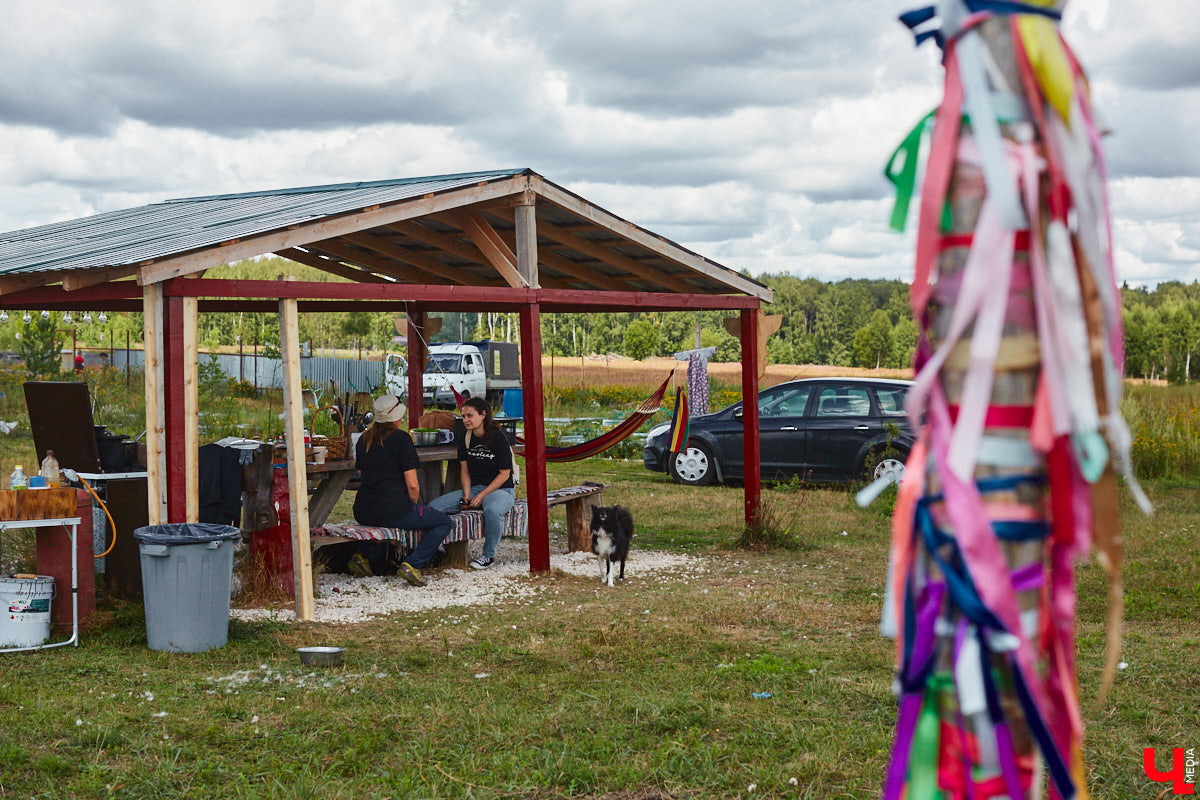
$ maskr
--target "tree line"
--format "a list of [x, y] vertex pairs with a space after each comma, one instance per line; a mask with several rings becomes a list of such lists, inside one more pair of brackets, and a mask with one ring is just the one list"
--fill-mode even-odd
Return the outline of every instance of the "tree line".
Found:
[[[768, 340], [768, 356], [773, 363], [812, 364], [874, 368], [904, 368], [910, 366], [918, 335], [908, 304], [908, 283], [899, 280], [852, 279], [830, 282], [812, 278], [770, 274], [755, 278], [774, 289], [774, 301], [765, 311], [783, 317], [779, 331]], [[669, 356], [697, 345], [716, 348], [716, 361], [739, 361], [739, 341], [727, 332], [722, 319], [732, 312], [705, 311], [701, 312], [607, 312], [588, 314], [544, 314], [542, 320], [543, 353], [566, 357], [613, 353], [640, 359], [650, 356]], [[1123, 287], [1122, 298], [1126, 335], [1128, 376], [1186, 382], [1200, 372], [1192, 357], [1200, 345], [1200, 283], [1164, 282], [1155, 289]], [[22, 352], [37, 347], [46, 350], [46, 337], [56, 335], [65, 348], [73, 336], [81, 347], [123, 347], [127, 334], [135, 344], [141, 340], [141, 314], [112, 313], [104, 324], [85, 324], [77, 312], [71, 326], [64, 325], [60, 312], [43, 322], [35, 311], [31, 325], [23, 325], [17, 312], [0, 329], [0, 348]], [[300, 315], [300, 337], [316, 348], [337, 348], [372, 354], [402, 351], [396, 313], [362, 311]], [[208, 313], [198, 319], [198, 337], [203, 348], [238, 346], [270, 355], [278, 353], [279, 334], [278, 316], [271, 313]], [[517, 314], [493, 312], [446, 312], [432, 342], [483, 339], [518, 340]], [[305, 281], [341, 281], [328, 273], [274, 256], [217, 267], [208, 272], [209, 277], [272, 280], [286, 274]], [[25, 330], [25, 346], [18, 336]]]

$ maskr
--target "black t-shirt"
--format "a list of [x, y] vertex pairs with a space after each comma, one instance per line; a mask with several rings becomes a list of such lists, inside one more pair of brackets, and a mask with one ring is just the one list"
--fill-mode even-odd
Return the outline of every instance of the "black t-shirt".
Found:
[[501, 470], [509, 470], [510, 474], [505, 482], [498, 488], [515, 488], [511, 472], [513, 466], [511, 449], [506, 436], [502, 430], [493, 430], [491, 436], [491, 445], [485, 444], [479, 436], [471, 434], [471, 446], [468, 451], [465, 435], [459, 439], [458, 452], [458, 461], [466, 463], [472, 486], [479, 485], [488, 486], [495, 479]]
[[419, 469], [420, 463], [413, 441], [407, 432], [396, 429], [380, 441], [376, 441], [369, 451], [365, 448], [366, 434], [359, 438], [356, 447], [356, 468], [360, 471], [361, 482], [353, 508], [355, 519], [359, 524], [392, 527], [412, 510], [413, 504], [409, 496], [404, 474], [408, 470]]

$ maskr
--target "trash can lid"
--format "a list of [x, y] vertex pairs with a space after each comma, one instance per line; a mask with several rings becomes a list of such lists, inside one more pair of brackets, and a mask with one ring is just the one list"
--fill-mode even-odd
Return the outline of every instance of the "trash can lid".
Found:
[[133, 535], [138, 541], [149, 544], [182, 545], [231, 540], [240, 538], [240, 530], [234, 526], [208, 523], [173, 523], [140, 527], [134, 530]]

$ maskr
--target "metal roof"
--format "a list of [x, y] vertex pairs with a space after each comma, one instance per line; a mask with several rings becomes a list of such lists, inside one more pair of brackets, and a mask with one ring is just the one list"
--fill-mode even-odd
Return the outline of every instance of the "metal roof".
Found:
[[502, 286], [515, 267], [515, 204], [535, 205], [539, 282], [545, 288], [688, 293], [745, 293], [770, 302], [770, 288], [616, 216], [525, 168], [183, 198], [0, 234], [0, 295], [60, 282], [69, 290], [120, 279], [136, 272], [142, 284], [199, 272], [209, 267], [271, 252], [355, 281]]
[[395, 180], [352, 183], [178, 199], [0, 234], [0, 276], [48, 270], [65, 270], [136, 265], [144, 261], [193, 250], [334, 215], [520, 175], [529, 170], [515, 169]]

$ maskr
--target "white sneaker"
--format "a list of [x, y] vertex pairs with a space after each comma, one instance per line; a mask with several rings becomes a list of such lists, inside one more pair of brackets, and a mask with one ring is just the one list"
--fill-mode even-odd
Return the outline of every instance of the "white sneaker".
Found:
[[470, 568], [477, 570], [484, 570], [490, 568], [495, 563], [495, 559], [486, 557], [481, 555], [470, 562]]

